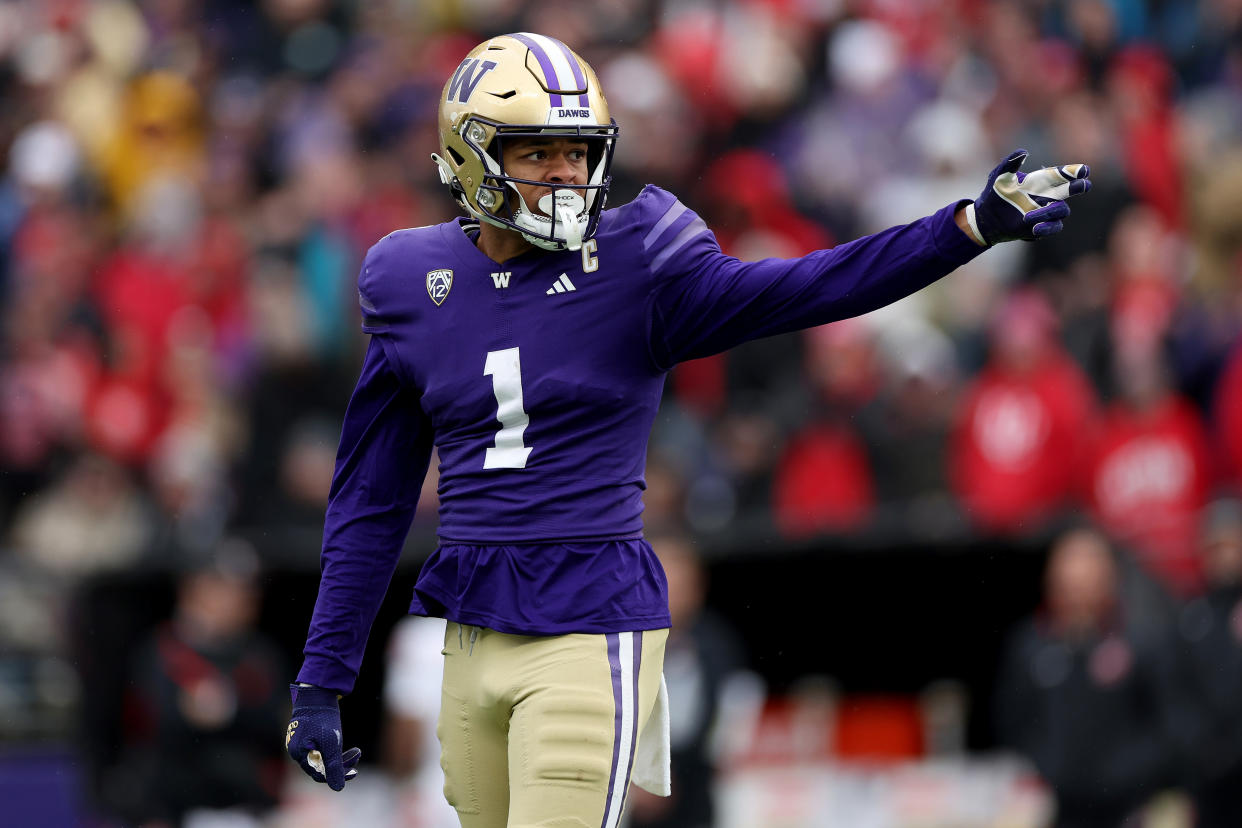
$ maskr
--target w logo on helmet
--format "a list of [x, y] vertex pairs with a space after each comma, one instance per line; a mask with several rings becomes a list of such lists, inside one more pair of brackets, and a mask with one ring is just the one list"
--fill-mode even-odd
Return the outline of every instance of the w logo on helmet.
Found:
[[467, 103], [477, 85], [486, 74], [497, 67], [497, 62], [473, 58], [463, 61], [450, 80], [446, 97], [450, 101], [455, 99], [462, 104]]

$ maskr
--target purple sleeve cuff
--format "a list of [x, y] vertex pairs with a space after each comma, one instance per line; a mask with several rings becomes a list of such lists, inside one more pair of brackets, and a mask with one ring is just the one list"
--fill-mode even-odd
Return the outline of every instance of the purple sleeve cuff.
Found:
[[969, 203], [971, 199], [962, 199], [950, 204], [933, 214], [932, 240], [938, 254], [947, 262], [953, 263], [954, 267], [962, 265], [989, 249], [978, 244], [958, 227], [955, 218], [956, 210]]
[[307, 655], [297, 676], [297, 682], [313, 685], [317, 688], [328, 691], [334, 696], [343, 696], [352, 691], [357, 677], [356, 672], [343, 664], [311, 655]]
[[296, 707], [328, 707], [337, 705], [339, 696], [336, 691], [316, 686], [301, 686], [310, 684], [308, 682], [290, 684], [290, 688], [292, 704]]

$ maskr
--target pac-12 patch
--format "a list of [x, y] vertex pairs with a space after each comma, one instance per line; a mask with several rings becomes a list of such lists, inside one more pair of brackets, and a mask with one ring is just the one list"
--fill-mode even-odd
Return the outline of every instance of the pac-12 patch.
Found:
[[426, 285], [428, 293], [433, 302], [438, 306], [442, 305], [451, 288], [453, 280], [453, 271], [449, 269], [437, 269], [426, 273]]

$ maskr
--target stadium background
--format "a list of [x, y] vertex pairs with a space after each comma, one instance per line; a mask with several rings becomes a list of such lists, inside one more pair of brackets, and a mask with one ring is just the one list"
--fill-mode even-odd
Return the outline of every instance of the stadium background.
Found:
[[[563, 39], [595, 66], [621, 129], [611, 202], [628, 201], [647, 181], [669, 188], [704, 216], [733, 256], [790, 256], [910, 219], [977, 192], [997, 159], [1020, 145], [1039, 163], [1089, 162], [1094, 185], [1059, 238], [995, 250], [926, 292], [862, 320], [761, 342], [675, 370], [651, 445], [648, 521], [691, 533], [710, 573], [709, 606], [735, 630], [779, 720], [781, 703], [811, 687], [876, 705], [880, 734], [918, 707], [929, 687], [949, 687], [960, 712], [957, 737], [861, 738], [855, 749], [878, 774], [938, 752], [970, 768], [1011, 768], [993, 717], [997, 671], [1010, 630], [1041, 606], [1043, 563], [1057, 533], [1087, 517], [1111, 531], [1121, 557], [1158, 599], [1136, 602], [1156, 625], [1202, 591], [1198, 557], [1202, 510], [1237, 491], [1242, 455], [1242, 358], [1236, 358], [1242, 261], [1242, 3], [1235, 1], [760, 0], [579, 3], [470, 0], [433, 2], [14, 0], [0, 4], [0, 531], [0, 783], [21, 824], [45, 824], [50, 793], [69, 792], [61, 818], [115, 819], [117, 766], [133, 751], [132, 666], [137, 646], [174, 608], [178, 577], [242, 542], [260, 561], [261, 629], [292, 677], [314, 596], [321, 517], [340, 418], [361, 354], [353, 280], [366, 247], [394, 228], [444, 221], [455, 213], [433, 170], [436, 95], [464, 52], [485, 35], [532, 29]], [[385, 644], [435, 535], [432, 480], [354, 693], [345, 706], [346, 731], [369, 758], [380, 755]], [[826, 736], [825, 751], [752, 745], [737, 748], [737, 767], [823, 766], [849, 752]], [[1154, 394], [1172, 414], [1147, 433], [1133, 412]], [[832, 808], [810, 804], [783, 824], [831, 824]], [[1043, 794], [1030, 794], [1008, 819], [1038, 825]], [[1019, 764], [1012, 785], [1035, 785]], [[1126, 450], [1165, 441], [1151, 456]]]

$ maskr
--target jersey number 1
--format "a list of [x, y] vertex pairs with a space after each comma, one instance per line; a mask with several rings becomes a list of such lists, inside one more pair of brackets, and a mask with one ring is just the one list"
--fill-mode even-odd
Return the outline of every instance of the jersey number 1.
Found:
[[519, 347], [487, 352], [484, 374], [492, 377], [493, 390], [498, 406], [496, 418], [502, 426], [495, 436], [494, 446], [486, 448], [484, 469], [511, 468], [524, 468], [531, 449], [523, 444], [524, 433], [529, 423], [529, 418], [524, 410]]

